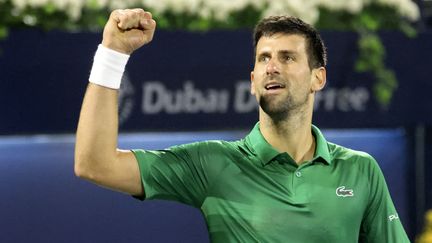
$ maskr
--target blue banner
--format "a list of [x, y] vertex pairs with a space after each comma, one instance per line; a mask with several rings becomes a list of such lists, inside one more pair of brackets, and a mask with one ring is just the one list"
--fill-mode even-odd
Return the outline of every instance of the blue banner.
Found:
[[[249, 128], [258, 120], [256, 100], [249, 93], [249, 79], [253, 64], [253, 50], [250, 30], [238, 31], [215, 31], [200, 33], [157, 31], [154, 41], [132, 55], [125, 73], [120, 98], [120, 111], [121, 131], [174, 130], [197, 130], [242, 129]], [[5, 40], [0, 43], [0, 105], [1, 111], [0, 134], [49, 133], [69, 133], [75, 131], [81, 105], [94, 53], [101, 40], [101, 33], [81, 33], [45, 32], [34, 30], [16, 30]], [[323, 32], [323, 37], [328, 47], [329, 58], [327, 87], [316, 96], [314, 123], [322, 127], [369, 127], [402, 126], [420, 123], [432, 125], [432, 99], [428, 92], [432, 87], [427, 71], [430, 67], [429, 59], [432, 54], [432, 33], [424, 33], [412, 40], [398, 33], [385, 33], [381, 35], [387, 50], [387, 65], [395, 71], [400, 83], [388, 108], [384, 109], [378, 104], [372, 90], [374, 79], [370, 74], [358, 74], [353, 69], [357, 54], [357, 37], [355, 33]]]

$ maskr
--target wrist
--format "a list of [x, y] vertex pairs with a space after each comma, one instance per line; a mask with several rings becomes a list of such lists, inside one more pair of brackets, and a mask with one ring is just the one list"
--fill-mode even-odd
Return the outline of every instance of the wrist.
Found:
[[91, 71], [89, 79], [90, 82], [101, 86], [113, 89], [119, 89], [120, 87], [122, 77], [128, 60], [130, 55], [119, 52], [106, 47], [101, 44], [98, 47], [98, 48], [94, 57], [93, 65]]
[[109, 49], [123, 54], [130, 55], [132, 54], [132, 51], [129, 50], [123, 46], [119, 43], [113, 41], [107, 40], [105, 40], [109, 38], [103, 38], [101, 45], [104, 47]]

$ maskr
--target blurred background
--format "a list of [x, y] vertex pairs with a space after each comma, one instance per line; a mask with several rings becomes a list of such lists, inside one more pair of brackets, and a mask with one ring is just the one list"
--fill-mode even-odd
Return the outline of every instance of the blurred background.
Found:
[[432, 0], [317, 0], [305, 2], [296, 0], [137, 0], [120, 1], [100, 0], [0, 0], [0, 242], [141, 242], [208, 242], [206, 225], [198, 209], [167, 201], [140, 201], [119, 193], [103, 189], [76, 178], [73, 173], [74, 135], [94, 53], [101, 40], [101, 31], [112, 9], [141, 7], [152, 12], [159, 26], [153, 42], [132, 55], [123, 78], [119, 101], [120, 133], [119, 144], [121, 148], [161, 149], [172, 145], [211, 139], [235, 140], [244, 137], [257, 121], [257, 104], [249, 92], [249, 75], [253, 65], [252, 28], [261, 17], [277, 14], [296, 15], [318, 28], [328, 48], [328, 85], [317, 95], [313, 123], [321, 128], [329, 141], [370, 153], [376, 158], [386, 178], [389, 189], [405, 229], [413, 242], [432, 242], [432, 213], [427, 213], [432, 207], [432, 79], [429, 73], [432, 67]]

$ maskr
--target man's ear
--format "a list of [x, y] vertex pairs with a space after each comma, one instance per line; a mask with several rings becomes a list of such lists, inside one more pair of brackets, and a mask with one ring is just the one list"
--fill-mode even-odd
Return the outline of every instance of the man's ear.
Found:
[[251, 86], [250, 91], [252, 95], [255, 95], [255, 91], [254, 78], [254, 73], [255, 72], [251, 71], [250, 76]]
[[323, 89], [326, 83], [326, 69], [323, 67], [318, 67], [320, 68], [313, 69], [312, 72], [312, 82], [311, 91], [314, 92], [319, 91]]

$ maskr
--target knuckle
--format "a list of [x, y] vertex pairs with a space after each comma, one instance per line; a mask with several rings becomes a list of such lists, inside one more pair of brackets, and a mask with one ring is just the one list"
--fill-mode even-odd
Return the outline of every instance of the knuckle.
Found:
[[133, 9], [133, 11], [139, 14], [145, 13], [146, 12], [142, 9], [140, 8], [137, 8]]
[[129, 15], [131, 19], [135, 19], [139, 18], [139, 13], [137, 13], [137, 12], [132, 10], [130, 13], [130, 15]]
[[119, 15], [123, 14], [125, 10], [123, 9], [116, 9], [112, 11], [112, 14], [116, 14]]
[[152, 18], [152, 16], [151, 12], [145, 11], [144, 14], [146, 17], [151, 18]]
[[121, 22], [126, 21], [128, 17], [129, 16], [123, 15], [119, 15], [118, 17]]
[[111, 10], [110, 17], [112, 18], [118, 15], [119, 14], [119, 10], [117, 9], [112, 11]]

